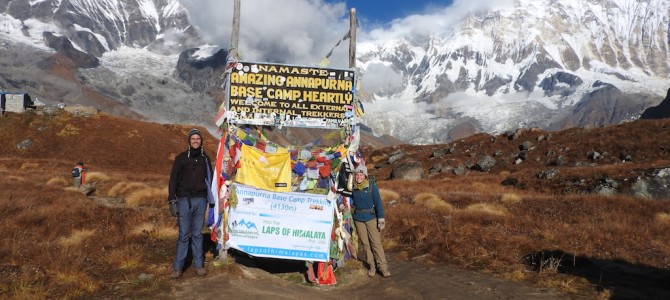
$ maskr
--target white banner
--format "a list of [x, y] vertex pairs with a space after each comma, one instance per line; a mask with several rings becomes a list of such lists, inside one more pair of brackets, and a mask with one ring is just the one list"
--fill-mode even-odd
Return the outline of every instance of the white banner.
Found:
[[227, 225], [230, 238], [226, 243], [226, 248], [233, 248], [254, 256], [286, 259], [324, 262], [328, 260], [333, 222], [334, 202], [327, 200], [326, 195], [320, 195], [301, 193], [284, 193], [268, 191], [245, 185], [233, 183], [237, 199], [237, 204], [235, 208], [231, 207]]

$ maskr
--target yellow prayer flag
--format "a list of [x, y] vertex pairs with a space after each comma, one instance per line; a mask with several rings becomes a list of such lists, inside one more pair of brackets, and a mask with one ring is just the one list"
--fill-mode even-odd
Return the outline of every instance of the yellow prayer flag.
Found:
[[291, 192], [291, 170], [290, 155], [288, 152], [284, 153], [276, 153], [272, 154], [261, 151], [253, 147], [242, 145], [240, 162], [241, 160], [241, 164], [234, 181], [266, 190], [281, 192]]

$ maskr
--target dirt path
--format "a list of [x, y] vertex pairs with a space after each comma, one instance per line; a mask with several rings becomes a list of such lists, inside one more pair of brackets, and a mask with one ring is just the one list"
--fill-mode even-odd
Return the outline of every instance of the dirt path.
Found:
[[221, 274], [209, 275], [204, 278], [194, 277], [188, 269], [185, 276], [176, 281], [169, 294], [157, 295], [160, 299], [213, 299], [217, 297], [234, 297], [244, 299], [444, 299], [569, 299], [569, 297], [556, 290], [531, 287], [515, 282], [511, 282], [481, 274], [445, 266], [425, 266], [421, 264], [403, 261], [390, 261], [392, 276], [384, 279], [380, 275], [370, 279], [363, 268], [347, 268], [346, 272], [338, 277], [338, 284], [334, 286], [310, 286], [293, 282], [255, 267], [241, 266], [245, 274], [244, 279], [230, 279]]

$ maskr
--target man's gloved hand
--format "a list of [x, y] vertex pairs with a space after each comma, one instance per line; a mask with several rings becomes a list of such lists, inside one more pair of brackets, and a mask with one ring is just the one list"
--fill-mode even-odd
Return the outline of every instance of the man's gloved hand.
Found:
[[377, 221], [377, 226], [380, 231], [384, 230], [385, 228], [385, 219], [383, 218], [378, 218]]
[[178, 210], [177, 203], [177, 199], [173, 199], [169, 200], [169, 207], [170, 213], [173, 217], [177, 217], [179, 213]]

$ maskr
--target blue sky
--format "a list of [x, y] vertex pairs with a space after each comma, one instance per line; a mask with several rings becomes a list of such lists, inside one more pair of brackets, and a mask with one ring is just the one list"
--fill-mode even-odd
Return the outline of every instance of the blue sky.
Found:
[[427, 12], [432, 7], [439, 7], [443, 8], [452, 4], [453, 0], [438, 0], [434, 1], [420, 0], [333, 0], [328, 0], [325, 2], [336, 3], [346, 2], [347, 9], [356, 8], [358, 18], [366, 20], [374, 24], [384, 25], [393, 20], [403, 18], [413, 14], [422, 14]]

